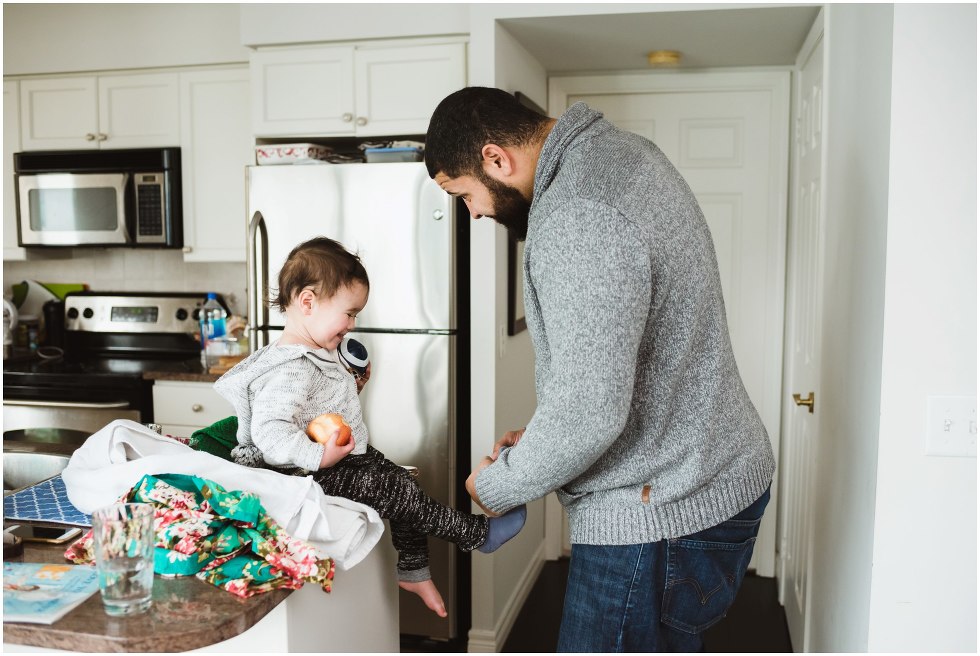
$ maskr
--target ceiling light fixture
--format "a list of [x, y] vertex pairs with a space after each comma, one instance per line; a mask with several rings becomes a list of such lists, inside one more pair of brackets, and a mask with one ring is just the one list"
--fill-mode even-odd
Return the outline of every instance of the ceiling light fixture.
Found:
[[671, 66], [676, 65], [680, 62], [681, 54], [679, 51], [671, 50], [656, 50], [648, 53], [648, 62], [650, 66]]

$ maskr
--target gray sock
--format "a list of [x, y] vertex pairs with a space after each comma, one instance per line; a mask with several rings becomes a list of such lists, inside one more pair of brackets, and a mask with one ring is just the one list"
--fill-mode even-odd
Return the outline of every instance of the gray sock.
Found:
[[526, 505], [521, 505], [499, 517], [488, 517], [488, 535], [485, 543], [477, 549], [485, 553], [491, 553], [497, 549], [520, 532], [526, 520]]

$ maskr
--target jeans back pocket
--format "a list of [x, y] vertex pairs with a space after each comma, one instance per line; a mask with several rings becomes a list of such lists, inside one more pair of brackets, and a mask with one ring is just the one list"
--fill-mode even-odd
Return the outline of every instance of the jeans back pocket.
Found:
[[718, 525], [683, 538], [669, 539], [667, 546], [667, 570], [663, 605], [662, 622], [676, 629], [690, 633], [700, 633], [722, 619], [733, 603], [750, 561], [764, 510], [769, 498], [768, 490], [751, 506], [733, 518]]

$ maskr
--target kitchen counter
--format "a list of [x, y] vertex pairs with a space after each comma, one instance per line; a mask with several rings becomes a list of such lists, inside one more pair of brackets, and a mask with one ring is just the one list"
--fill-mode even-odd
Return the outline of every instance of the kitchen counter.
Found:
[[[298, 591], [271, 591], [244, 600], [194, 577], [167, 578], [155, 576], [152, 607], [146, 613], [124, 618], [109, 617], [104, 611], [98, 591], [54, 624], [3, 623], [4, 651], [64, 650], [78, 652], [176, 652], [189, 650], [251, 652], [360, 652], [391, 653], [399, 651], [398, 589], [395, 574], [395, 552], [385, 536], [365, 559], [350, 571], [336, 571], [332, 593], [324, 593], [317, 585], [306, 585]], [[13, 561], [67, 563], [62, 556], [66, 545], [50, 545], [25, 542], [24, 554]]]
[[[52, 624], [3, 623], [3, 642], [54, 649], [88, 652], [167, 652], [184, 651], [205, 647], [237, 636], [254, 625], [289, 596], [290, 591], [273, 591], [244, 600], [194, 577], [166, 578], [158, 576], [154, 579], [153, 604], [147, 613], [124, 618], [109, 617], [104, 611], [98, 591], [59, 621]], [[67, 563], [63, 556], [66, 546], [26, 542], [23, 556], [13, 559], [25, 562]]]

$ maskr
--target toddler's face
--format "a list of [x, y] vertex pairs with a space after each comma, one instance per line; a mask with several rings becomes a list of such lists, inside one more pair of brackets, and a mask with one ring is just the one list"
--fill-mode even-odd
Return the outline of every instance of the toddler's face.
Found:
[[368, 288], [360, 282], [355, 282], [348, 286], [340, 288], [332, 297], [318, 296], [310, 314], [305, 317], [307, 332], [316, 344], [329, 350], [337, 349], [346, 333], [354, 329], [356, 316], [365, 307], [368, 297]]

